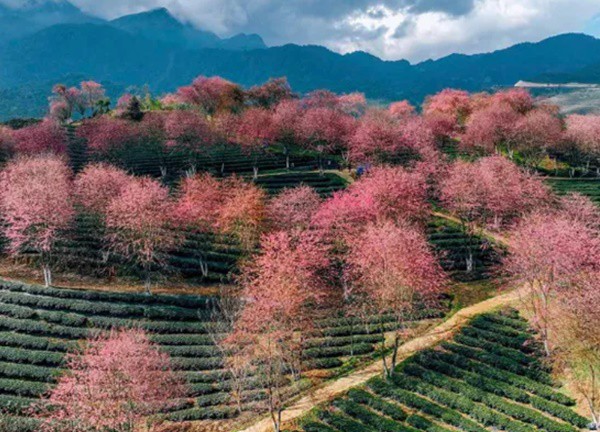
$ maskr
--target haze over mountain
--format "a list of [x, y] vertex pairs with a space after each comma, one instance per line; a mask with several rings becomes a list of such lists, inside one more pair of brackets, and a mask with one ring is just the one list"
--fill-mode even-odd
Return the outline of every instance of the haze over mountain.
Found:
[[419, 104], [425, 96], [447, 87], [454, 87], [477, 91], [513, 85], [520, 80], [574, 76], [593, 79], [600, 74], [600, 40], [581, 34], [565, 34], [534, 43], [524, 43], [491, 53], [472, 55], [457, 54], [412, 65], [405, 60], [385, 61], [362, 51], [343, 55], [319, 46], [301, 46], [292, 44], [267, 48], [259, 35], [240, 35], [225, 39], [181, 22], [163, 8], [106, 21], [85, 14], [67, 1], [51, 2], [40, 0], [15, 9], [0, 6], [0, 102], [0, 118], [43, 115], [52, 83], [61, 82], [71, 85], [82, 79], [94, 79], [106, 85], [113, 98], [130, 86], [146, 86], [156, 94], [172, 91], [199, 75], [220, 75], [247, 86], [263, 82], [272, 77], [286, 76], [296, 91], [306, 92], [319, 88], [327, 88], [337, 92], [362, 91], [371, 99], [381, 100], [408, 99]]

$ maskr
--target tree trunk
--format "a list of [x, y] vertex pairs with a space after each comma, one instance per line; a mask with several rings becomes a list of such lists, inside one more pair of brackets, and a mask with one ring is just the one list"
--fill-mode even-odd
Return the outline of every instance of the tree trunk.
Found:
[[258, 175], [259, 169], [257, 166], [254, 166], [253, 169], [253, 180], [257, 181], [256, 180], [258, 179]]
[[145, 293], [148, 295], [152, 295], [151, 290], [151, 279], [149, 275], [147, 275], [145, 279], [144, 284]]
[[474, 265], [474, 261], [473, 254], [471, 248], [469, 248], [468, 255], [466, 259], [466, 271], [467, 273], [471, 273], [473, 270]]
[[161, 176], [163, 180], [166, 178], [167, 174], [167, 167], [165, 166], [161, 166], [160, 168]]
[[286, 170], [289, 171], [290, 169], [290, 160], [289, 151], [287, 150], [285, 150], [286, 160]]
[[50, 287], [52, 283], [52, 276], [50, 266], [46, 263], [47, 264], [43, 264], [43, 271], [45, 287]]
[[200, 270], [203, 277], [207, 277], [208, 275], [208, 266], [207, 262], [204, 259], [200, 258], [199, 261]]
[[597, 405], [596, 400], [597, 393], [596, 382], [596, 372], [594, 366], [590, 364], [589, 366], [591, 375], [591, 381], [592, 385], [591, 389], [589, 393], [584, 392], [584, 397], [588, 403], [592, 419], [593, 424], [596, 428], [600, 427], [600, 419]]
[[318, 161], [319, 167], [319, 174], [320, 176], [324, 176], [323, 160], [322, 155], [323, 154], [319, 153]]

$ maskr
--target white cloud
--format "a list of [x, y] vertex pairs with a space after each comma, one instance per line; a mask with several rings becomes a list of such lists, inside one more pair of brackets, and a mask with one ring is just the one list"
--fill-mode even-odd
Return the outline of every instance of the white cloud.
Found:
[[[388, 26], [389, 30], [377, 40], [367, 42], [348, 37], [328, 41], [328, 45], [343, 52], [358, 50], [367, 50], [388, 59], [407, 58], [414, 62], [432, 58], [437, 58], [454, 52], [471, 53], [490, 51], [523, 41], [535, 41], [559, 33], [583, 30], [590, 17], [600, 12], [600, 2], [595, 0], [479, 0], [468, 14], [453, 16], [446, 13], [433, 11], [415, 14], [402, 10], [387, 10], [385, 17], [378, 20]], [[361, 12], [342, 19], [355, 29], [373, 29], [378, 23], [367, 13]]]
[[[387, 59], [408, 59], [413, 62], [447, 55], [454, 52], [467, 53], [483, 52], [502, 48], [518, 42], [539, 40], [563, 32], [582, 31], [594, 16], [600, 14], [600, 0], [71, 0], [84, 11], [106, 18], [110, 18], [158, 7], [166, 7], [179, 18], [204, 29], [213, 31], [222, 36], [228, 36], [239, 32], [258, 33], [271, 45], [290, 43], [323, 45], [341, 52], [363, 50]], [[25, 0], [0, 0], [5, 3]]]

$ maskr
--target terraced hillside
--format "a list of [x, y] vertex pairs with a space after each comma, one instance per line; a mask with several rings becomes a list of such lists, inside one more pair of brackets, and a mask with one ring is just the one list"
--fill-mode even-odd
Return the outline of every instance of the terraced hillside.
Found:
[[[498, 245], [492, 244], [489, 240], [476, 236], [467, 236], [459, 225], [450, 221], [436, 217], [431, 220], [427, 227], [428, 240], [440, 257], [442, 266], [456, 281], [470, 281], [483, 280], [490, 277], [502, 251]], [[467, 263], [468, 257], [472, 255], [472, 269], [468, 272]]]
[[334, 173], [326, 173], [321, 175], [317, 172], [303, 172], [278, 173], [268, 174], [259, 176], [255, 183], [266, 189], [272, 195], [276, 194], [282, 191], [286, 188], [292, 188], [301, 185], [306, 185], [315, 189], [321, 196], [325, 197], [329, 196], [333, 193], [346, 187], [347, 183], [342, 177]]
[[[168, 417], [177, 421], [230, 417], [236, 414], [229, 395], [230, 384], [221, 353], [215, 345], [209, 321], [216, 302], [211, 297], [126, 294], [40, 287], [0, 280], [0, 407], [17, 414], [27, 407], [51, 387], [62, 367], [64, 354], [92, 332], [113, 327], [141, 327], [152, 334], [152, 339], [171, 355], [175, 368], [187, 377], [190, 383], [189, 398], [179, 401]], [[372, 355], [380, 338], [375, 329], [375, 323], [380, 323], [382, 319], [376, 316], [371, 323], [332, 317], [319, 323], [319, 330], [310, 336], [304, 356], [308, 367], [314, 369], [332, 369], [331, 374], [350, 356], [357, 357]], [[262, 392], [248, 379], [247, 398], [255, 399]], [[424, 311], [422, 318], [438, 317], [441, 311]], [[388, 328], [393, 328], [394, 323], [383, 318]]]
[[571, 192], [576, 192], [588, 197], [599, 206], [600, 204], [600, 179], [548, 179], [546, 180], [557, 193], [561, 195]]
[[306, 432], [370, 432], [374, 431], [405, 432], [427, 431], [446, 432], [458, 430], [476, 432], [503, 430], [514, 432], [575, 432], [587, 426], [588, 421], [573, 411], [574, 401], [554, 387], [552, 379], [540, 359], [539, 349], [527, 324], [514, 310], [479, 315], [451, 341], [421, 352], [399, 365], [396, 375], [389, 382], [379, 378], [372, 379], [363, 387], [355, 388], [325, 406], [320, 406], [299, 422], [299, 429]]

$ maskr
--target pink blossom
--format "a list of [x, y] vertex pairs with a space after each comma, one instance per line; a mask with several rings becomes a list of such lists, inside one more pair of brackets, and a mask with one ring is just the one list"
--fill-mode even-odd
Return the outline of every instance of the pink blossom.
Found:
[[14, 140], [14, 148], [17, 153], [29, 155], [33, 155], [50, 152], [61, 155], [66, 153], [67, 145], [67, 137], [64, 130], [57, 122], [47, 119], [42, 122], [13, 131], [12, 135]]
[[402, 118], [411, 116], [415, 114], [415, 107], [409, 103], [406, 99], [402, 101], [394, 102], [388, 106], [388, 110], [391, 115], [395, 117]]
[[8, 239], [11, 253], [19, 253], [29, 247], [40, 254], [46, 285], [52, 283], [48, 259], [62, 231], [68, 228], [74, 216], [74, 212], [71, 197], [71, 172], [63, 160], [55, 156], [45, 155], [34, 157], [20, 157], [9, 162], [0, 175], [0, 213], [3, 219], [2, 229], [4, 236]]
[[271, 200], [267, 210], [271, 225], [276, 230], [302, 230], [308, 228], [314, 215], [318, 209], [321, 203], [321, 199], [316, 191], [312, 188], [308, 186], [299, 186], [294, 188], [286, 189]]
[[110, 165], [100, 163], [86, 166], [84, 170], [77, 175], [74, 184], [74, 191], [77, 202], [87, 210], [103, 215], [112, 199], [119, 195], [132, 179], [125, 171]]
[[142, 330], [112, 330], [109, 334], [97, 336], [89, 339], [81, 352], [75, 352], [67, 355], [66, 362], [67, 372], [59, 378], [57, 386], [52, 390], [46, 401], [53, 408], [41, 414], [43, 430], [54, 431], [55, 422], [63, 423], [72, 431], [104, 430], [127, 431], [141, 425], [146, 416], [154, 414], [168, 406], [171, 400], [185, 396], [185, 383], [172, 371], [169, 357], [155, 346]]

